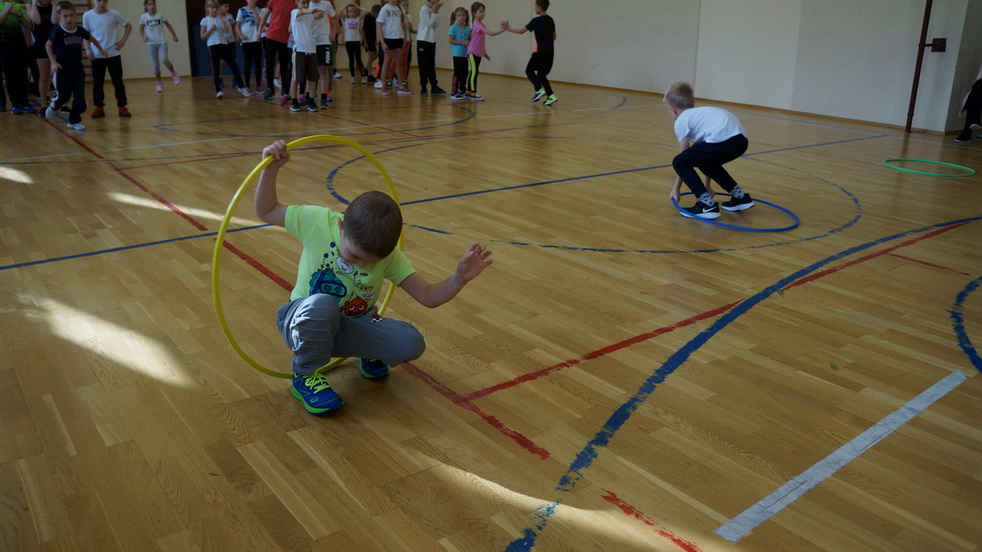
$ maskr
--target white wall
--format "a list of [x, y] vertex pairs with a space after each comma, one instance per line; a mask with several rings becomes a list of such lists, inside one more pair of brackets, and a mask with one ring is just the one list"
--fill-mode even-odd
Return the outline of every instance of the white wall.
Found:
[[[610, 2], [591, 0], [553, 0], [549, 13], [557, 22], [557, 53], [551, 80], [662, 93], [676, 80], [692, 81], [700, 98], [753, 105], [903, 126], [906, 120], [925, 0], [617, 0]], [[946, 0], [934, 2], [928, 38], [947, 37], [947, 53], [925, 51], [913, 127], [936, 131], [960, 128], [959, 105], [982, 63], [982, 26], [982, 0]], [[522, 77], [532, 46], [531, 36], [508, 33], [488, 38], [487, 46], [491, 59], [482, 63], [482, 72]], [[152, 77], [148, 55], [137, 31], [142, 7], [141, 0], [111, 0], [110, 7], [121, 12], [134, 26], [134, 33], [122, 52], [126, 78]], [[168, 16], [181, 41], [169, 44], [171, 59], [182, 76], [190, 73], [186, 14], [183, 0], [158, 0], [158, 9]], [[486, 25], [494, 30], [502, 19], [508, 19], [513, 27], [524, 26], [534, 15], [532, 0], [494, 0], [487, 3]], [[439, 14], [437, 67], [452, 68], [446, 36], [454, 6], [470, 7], [471, 0], [447, 0]], [[410, 0], [410, 10], [416, 23], [422, 0]], [[361, 5], [370, 6], [373, 0], [361, 0]], [[339, 8], [348, 0], [335, 0]], [[233, 9], [244, 2], [233, 0]]]

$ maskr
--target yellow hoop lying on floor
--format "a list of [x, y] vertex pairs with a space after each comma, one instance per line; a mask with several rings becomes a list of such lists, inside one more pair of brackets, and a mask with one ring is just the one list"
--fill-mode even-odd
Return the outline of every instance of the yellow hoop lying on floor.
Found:
[[[250, 365], [261, 372], [275, 377], [288, 378], [293, 377], [291, 372], [281, 372], [267, 368], [246, 354], [235, 339], [227, 323], [222, 306], [219, 281], [221, 252], [224, 246], [225, 236], [233, 214], [247, 189], [258, 176], [272, 161], [273, 157], [266, 157], [249, 173], [234, 195], [228, 207], [217, 234], [213, 255], [211, 285], [213, 301], [220, 326], [228, 342], [238, 355]], [[391, 196], [398, 206], [399, 200], [389, 173], [378, 159], [361, 144], [346, 138], [329, 135], [314, 135], [295, 140], [287, 144], [288, 151], [313, 142], [336, 142], [352, 147], [372, 161], [387, 184]], [[383, 315], [396, 288], [390, 283], [378, 313]], [[343, 362], [347, 358], [337, 358], [316, 371], [321, 372], [331, 369]], [[402, 237], [400, 236], [397, 247], [402, 249]]]

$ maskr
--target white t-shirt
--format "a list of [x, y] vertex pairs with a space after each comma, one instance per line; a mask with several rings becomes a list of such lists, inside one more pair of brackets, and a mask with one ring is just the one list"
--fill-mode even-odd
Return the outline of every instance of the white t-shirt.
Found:
[[694, 107], [686, 109], [676, 118], [674, 126], [675, 133], [679, 142], [688, 137], [691, 143], [702, 142], [719, 143], [740, 134], [747, 134], [745, 129], [735, 115], [722, 108], [708, 107]]
[[436, 43], [436, 30], [439, 25], [439, 17], [433, 13], [432, 7], [428, 4], [424, 4], [420, 9], [419, 16], [420, 21], [417, 30], [417, 41], [432, 43]]
[[309, 9], [323, 11], [323, 17], [313, 20], [313, 31], [314, 41], [316, 45], [323, 45], [331, 43], [331, 29], [332, 25], [331, 21], [336, 17], [336, 13], [333, 4], [326, 0], [317, 2], [309, 1]]
[[382, 39], [405, 39], [403, 25], [403, 12], [398, 6], [394, 6], [390, 4], [386, 4], [382, 6], [377, 17], [377, 23], [382, 23]]
[[303, 53], [316, 53], [316, 45], [313, 34], [313, 24], [314, 18], [313, 14], [301, 15], [298, 14], [299, 10], [295, 9], [291, 11], [291, 21], [290, 28], [292, 37], [294, 44], [293, 51]]
[[257, 42], [259, 38], [258, 33], [258, 20], [259, 14], [254, 11], [249, 10], [247, 7], [243, 7], [238, 10], [236, 17], [236, 21], [239, 25], [242, 34], [246, 37], [244, 41], [246, 43]]
[[206, 40], [206, 45], [209, 47], [222, 44], [224, 43], [223, 35], [221, 29], [222, 21], [220, 17], [206, 17], [201, 20], [201, 26], [207, 33], [213, 27], [218, 28], [208, 36]]
[[361, 37], [360, 28], [361, 22], [361, 18], [345, 18], [343, 22], [345, 33], [345, 42], [361, 42]]
[[162, 44], [167, 42], [164, 33], [164, 23], [168, 20], [159, 10], [155, 15], [151, 15], [145, 11], [140, 18], [140, 22], [144, 27], [144, 32], [148, 39], [147, 44]]
[[98, 58], [119, 56], [120, 52], [114, 47], [117, 41], [118, 31], [126, 25], [127, 21], [116, 10], [108, 10], [101, 15], [94, 10], [90, 10], [83, 13], [82, 25], [103, 47], [108, 55], [103, 56], [95, 45], [90, 43], [90, 48], [94, 57]]

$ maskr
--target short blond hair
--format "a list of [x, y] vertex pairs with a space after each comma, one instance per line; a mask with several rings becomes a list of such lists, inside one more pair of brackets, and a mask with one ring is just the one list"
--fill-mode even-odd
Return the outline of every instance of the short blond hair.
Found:
[[671, 107], [682, 110], [694, 107], [694, 92], [692, 87], [689, 83], [680, 81], [673, 84], [665, 96], [663, 101]]

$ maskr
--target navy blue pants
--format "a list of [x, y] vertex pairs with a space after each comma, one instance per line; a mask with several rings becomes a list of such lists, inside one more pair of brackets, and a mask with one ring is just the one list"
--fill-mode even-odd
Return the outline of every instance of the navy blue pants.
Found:
[[673, 159], [673, 168], [696, 198], [698, 198], [707, 192], [706, 188], [696, 170], [697, 169], [720, 185], [727, 192], [731, 191], [737, 184], [722, 165], [738, 158], [746, 152], [749, 143], [747, 138], [740, 134], [718, 143], [699, 142], [692, 145]]

